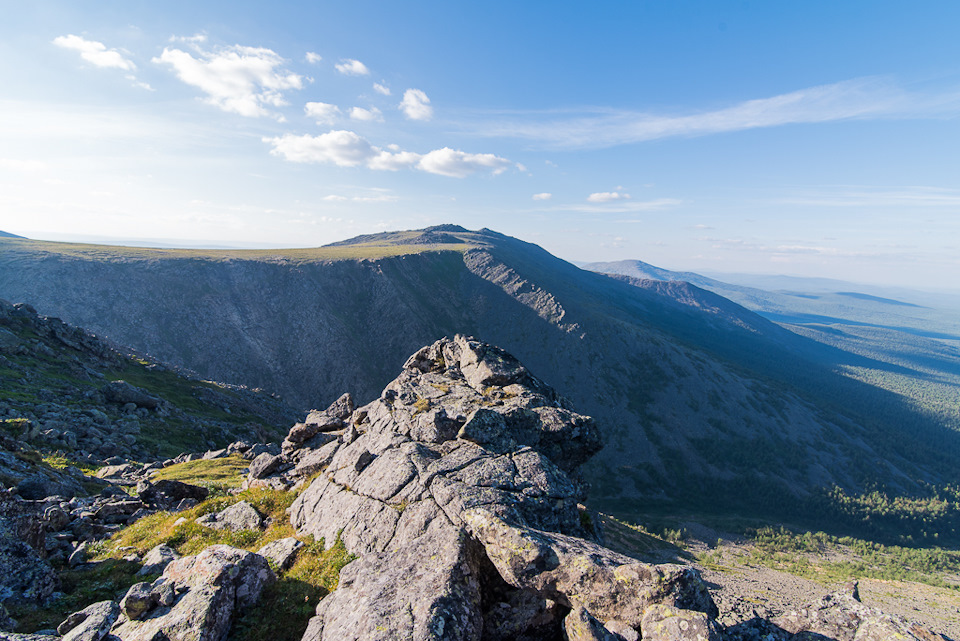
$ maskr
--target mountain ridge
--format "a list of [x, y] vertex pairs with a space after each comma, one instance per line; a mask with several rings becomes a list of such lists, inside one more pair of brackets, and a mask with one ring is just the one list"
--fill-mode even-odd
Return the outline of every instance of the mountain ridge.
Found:
[[[597, 502], [626, 513], [652, 501], [730, 508], [737, 505], [771, 509], [835, 484], [856, 492], [879, 480], [900, 492], [918, 491], [924, 483], [949, 483], [957, 449], [956, 438], [893, 395], [873, 394], [881, 409], [843, 408], [843, 394], [827, 403], [807, 387], [796, 388], [785, 364], [801, 363], [812, 381], [825, 369], [802, 358], [803, 345], [814, 343], [702, 290], [623, 281], [578, 269], [532, 244], [487, 230], [433, 229], [376, 237], [332, 248], [340, 252], [181, 253], [56, 247], [48, 243], [35, 252], [25, 240], [0, 243], [0, 297], [28, 300], [37, 307], [210, 377], [279, 391], [300, 407], [325, 405], [344, 389], [354, 390], [362, 401], [372, 397], [411, 350], [457, 332], [480, 337], [515, 354], [534, 372], [598, 420], [608, 445], [587, 469]], [[453, 235], [460, 243], [407, 244], [425, 233]], [[908, 418], [919, 439], [894, 428], [892, 418]], [[851, 382], [845, 389], [865, 397], [867, 385]], [[780, 368], [762, 363], [782, 359]]]

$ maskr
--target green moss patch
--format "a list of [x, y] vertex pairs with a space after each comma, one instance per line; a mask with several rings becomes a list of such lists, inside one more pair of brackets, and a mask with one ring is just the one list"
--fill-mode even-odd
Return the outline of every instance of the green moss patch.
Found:
[[201, 459], [173, 465], [164, 468], [152, 476], [152, 481], [165, 480], [172, 480], [222, 490], [237, 488], [243, 483], [243, 471], [248, 468], [250, 463], [237, 454], [225, 457], [216, 459]]

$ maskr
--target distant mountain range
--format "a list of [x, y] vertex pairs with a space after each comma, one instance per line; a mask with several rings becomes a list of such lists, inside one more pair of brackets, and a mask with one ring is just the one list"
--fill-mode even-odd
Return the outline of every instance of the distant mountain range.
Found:
[[[817, 300], [723, 284], [692, 273], [679, 281], [657, 268], [614, 277], [580, 269], [531, 244], [489, 230], [471, 231], [445, 224], [424, 230], [376, 234], [313, 250], [167, 250], [80, 245], [13, 239], [0, 240], [0, 298], [22, 302], [209, 378], [269, 389], [300, 408], [323, 407], [347, 390], [364, 402], [376, 396], [411, 352], [445, 335], [466, 334], [502, 346], [598, 421], [607, 445], [586, 471], [595, 505], [625, 515], [656, 506], [751, 513], [804, 513], [803, 504], [834, 483], [854, 493], [879, 483], [901, 494], [922, 491], [924, 485], [960, 482], [960, 417], [893, 389], [889, 381], [921, 381], [950, 390], [958, 357], [949, 350], [953, 335], [938, 324], [932, 332], [947, 338], [909, 335], [898, 320], [885, 330], [875, 306], [913, 313], [923, 309], [841, 293]], [[777, 314], [814, 314], [835, 319], [840, 300], [874, 319], [843, 327], [841, 339], [829, 340], [834, 324], [782, 325], [770, 321]], [[864, 332], [892, 331], [915, 340], [896, 363], [889, 348], [882, 354], [870, 353], [880, 339], [857, 339], [848, 328]]]

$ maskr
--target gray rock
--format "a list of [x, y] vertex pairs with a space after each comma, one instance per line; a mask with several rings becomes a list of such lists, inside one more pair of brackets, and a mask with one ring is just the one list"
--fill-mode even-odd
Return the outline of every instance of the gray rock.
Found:
[[700, 611], [715, 617], [717, 612], [708, 591], [696, 571], [688, 567], [670, 564], [652, 565], [641, 563], [580, 538], [510, 525], [487, 510], [477, 508], [464, 512], [463, 517], [469, 531], [484, 547], [486, 553], [504, 580], [515, 587], [534, 591], [570, 607], [582, 607], [601, 620], [615, 619], [639, 629], [646, 609], [653, 604], [666, 604], [679, 608]]
[[0, 593], [4, 601], [8, 601], [12, 604], [23, 603], [39, 604], [45, 601], [52, 595], [59, 585], [57, 574], [49, 564], [41, 558], [35, 549], [16, 536], [14, 525], [7, 519], [0, 516], [0, 569]]
[[198, 518], [196, 522], [202, 525], [216, 529], [228, 529], [235, 532], [247, 529], [255, 530], [262, 526], [263, 518], [249, 502], [241, 501], [217, 513], [208, 514]]
[[159, 595], [154, 592], [150, 583], [144, 582], [140, 582], [135, 584], [129, 588], [127, 592], [120, 602], [119, 606], [125, 616], [131, 620], [140, 620], [149, 612], [159, 604]]
[[[341, 420], [346, 421], [355, 410], [355, 405], [352, 397], [350, 393], [344, 393], [326, 409], [325, 414]], [[310, 422], [308, 416], [307, 422]]]
[[609, 631], [605, 626], [582, 607], [578, 606], [573, 608], [564, 620], [564, 630], [566, 641], [620, 641], [620, 637]]
[[68, 565], [72, 568], [87, 562], [87, 551], [89, 546], [88, 542], [85, 541], [79, 544], [76, 549], [72, 551], [68, 558]]
[[[432, 501], [425, 501], [406, 508], [398, 527], [398, 544], [387, 554], [370, 554], [346, 566], [341, 573], [338, 589], [320, 602], [316, 615], [304, 636], [304, 641], [319, 640], [325, 641], [354, 639], [479, 640], [482, 629], [482, 619], [479, 577], [465, 561], [469, 556], [468, 541], [459, 528], [455, 528]], [[424, 560], [425, 551], [429, 551], [429, 563]]]
[[563, 400], [501, 350], [459, 337], [438, 342], [417, 352], [377, 401], [355, 411], [339, 441], [312, 451], [305, 440], [296, 469], [320, 474], [294, 502], [289, 513], [298, 532], [323, 539], [328, 548], [340, 537], [348, 550], [361, 557], [342, 570], [338, 589], [321, 602], [303, 640], [317, 641], [402, 638], [418, 640], [479, 639], [501, 640], [559, 638], [563, 630], [594, 630], [594, 638], [616, 638], [598, 620], [615, 620], [639, 627], [644, 610], [654, 602], [715, 612], [711, 598], [694, 570], [679, 566], [642, 564], [577, 537], [586, 535], [577, 506], [584, 493], [575, 478], [577, 467], [600, 447], [594, 422], [566, 408]]
[[311, 450], [303, 456], [296, 466], [294, 472], [296, 475], [305, 478], [313, 475], [327, 468], [332, 460], [340, 444], [338, 441], [333, 441], [318, 449]]
[[660, 603], [652, 605], [645, 611], [640, 628], [642, 639], [653, 641], [721, 641], [721, 632], [719, 626], [704, 613], [680, 609]]
[[150, 394], [144, 390], [121, 380], [112, 381], [101, 388], [101, 393], [108, 402], [124, 405], [128, 403], [132, 403], [138, 407], [143, 407], [149, 409], [156, 409], [161, 402], [159, 398]]
[[773, 619], [773, 623], [792, 635], [798, 641], [826, 638], [842, 641], [887, 641], [891, 639], [901, 639], [905, 641], [948, 641], [945, 637], [897, 616], [888, 615], [877, 609], [865, 606], [860, 602], [856, 583], [851, 583], [838, 591], [827, 595], [805, 608], [790, 611]]
[[298, 551], [304, 544], [292, 536], [269, 543], [260, 548], [257, 553], [273, 562], [277, 568], [284, 570], [293, 564]]
[[161, 507], [167, 507], [175, 505], [184, 499], [190, 499], [201, 501], [205, 500], [209, 494], [209, 490], [203, 487], [172, 480], [161, 480], [154, 483], [145, 483], [138, 493], [140, 500], [144, 503]]
[[164, 544], [160, 544], [151, 549], [144, 557], [142, 561], [143, 567], [137, 572], [138, 576], [144, 576], [152, 574], [162, 573], [168, 564], [173, 561], [180, 558], [180, 555], [172, 548]]
[[111, 628], [120, 615], [120, 607], [115, 601], [102, 601], [91, 605], [78, 612], [69, 615], [66, 620], [58, 626], [57, 633], [62, 637], [61, 641], [99, 641], [107, 636]]
[[[256, 604], [264, 587], [276, 580], [265, 558], [259, 555], [223, 545], [216, 545], [207, 548], [197, 555], [178, 559], [168, 565], [161, 580], [151, 586], [149, 599], [156, 598], [156, 605], [141, 621], [123, 617], [112, 630], [112, 634], [126, 641], [154, 641], [158, 639], [173, 641], [221, 641], [228, 631], [235, 613]], [[170, 605], [162, 605], [162, 598]]]
[[37, 472], [21, 480], [17, 485], [18, 494], [24, 499], [35, 500], [41, 500], [51, 496], [72, 496], [84, 493], [81, 485], [76, 479], [63, 475], [55, 477], [42, 472]]
[[250, 463], [249, 470], [249, 477], [255, 479], [260, 479], [266, 477], [271, 473], [282, 463], [283, 459], [279, 456], [274, 455], [267, 452], [264, 452], [259, 455]]

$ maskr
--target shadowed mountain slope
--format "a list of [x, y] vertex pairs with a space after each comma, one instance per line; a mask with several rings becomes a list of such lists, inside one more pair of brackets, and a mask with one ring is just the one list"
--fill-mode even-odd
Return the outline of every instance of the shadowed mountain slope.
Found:
[[264, 251], [153, 250], [0, 240], [0, 297], [23, 302], [205, 376], [270, 389], [300, 408], [325, 406], [345, 389], [355, 390], [360, 401], [372, 400], [410, 352], [445, 335], [469, 334], [505, 348], [597, 421], [607, 445], [586, 470], [595, 502], [622, 514], [655, 501], [721, 510], [735, 508], [771, 512], [797, 510], [796, 500], [834, 483], [855, 491], [877, 482], [904, 492], [917, 490], [919, 482], [956, 482], [957, 435], [897, 395], [842, 376], [829, 369], [831, 347], [797, 335], [721, 297], [688, 284], [619, 279], [578, 269], [536, 246], [487, 230], [472, 233], [452, 225], [424, 230], [373, 235], [318, 249]]

